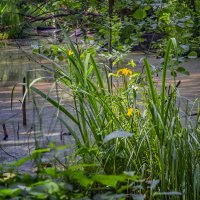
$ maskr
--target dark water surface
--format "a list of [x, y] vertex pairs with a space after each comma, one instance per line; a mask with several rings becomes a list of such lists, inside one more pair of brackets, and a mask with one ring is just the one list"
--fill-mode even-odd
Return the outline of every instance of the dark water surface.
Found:
[[[49, 42], [45, 39], [32, 38], [28, 40], [13, 40], [0, 43], [0, 164], [9, 162], [25, 156], [37, 146], [42, 147], [46, 146], [52, 140], [59, 144], [73, 144], [73, 139], [67, 136], [63, 137], [61, 134], [66, 132], [65, 128], [56, 120], [58, 116], [61, 116], [56, 109], [52, 108], [48, 103], [37, 96], [38, 95], [31, 96], [31, 98], [26, 100], [26, 106], [27, 110], [26, 114], [27, 120], [27, 125], [23, 126], [22, 109], [23, 94], [22, 91], [22, 83], [27, 71], [31, 71], [31, 77], [32, 79], [40, 77], [50, 77], [50, 74], [41, 67], [41, 63], [46, 66], [51, 66], [52, 64], [38, 56], [32, 54], [32, 49], [38, 45], [47, 43]], [[52, 97], [56, 96], [55, 87], [53, 87], [49, 78], [47, 78], [36, 85], [44, 91], [51, 92]], [[32, 163], [28, 163], [21, 169], [26, 171], [31, 168]], [[6, 128], [6, 132], [9, 134], [7, 140], [4, 140], [5, 134], [4, 136], [5, 131], [3, 128], [3, 124]], [[12, 110], [11, 107], [11, 94], [13, 90], [12, 105]], [[72, 109], [70, 106], [68, 110]]]

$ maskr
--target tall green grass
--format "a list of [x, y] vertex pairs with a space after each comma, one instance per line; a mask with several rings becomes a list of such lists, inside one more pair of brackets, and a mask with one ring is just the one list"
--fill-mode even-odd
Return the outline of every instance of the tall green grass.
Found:
[[[200, 175], [199, 160], [200, 156], [199, 129], [198, 125], [199, 121], [199, 113], [197, 117], [197, 124], [191, 127], [190, 120], [185, 124], [180, 115], [180, 108], [176, 105], [177, 97], [176, 79], [170, 87], [167, 87], [166, 82], [167, 70], [171, 67], [172, 71], [174, 66], [170, 66], [172, 56], [176, 50], [176, 40], [170, 39], [167, 46], [162, 71], [162, 83], [160, 89], [156, 86], [148, 59], [144, 59], [145, 73], [134, 77], [128, 77], [121, 74], [122, 82], [119, 88], [111, 87], [109, 75], [107, 71], [103, 71], [95, 61], [91, 53], [86, 50], [80, 54], [66, 35], [67, 47], [59, 46], [57, 48], [67, 60], [66, 65], [62, 66], [55, 63], [54, 68], [49, 70], [55, 78], [56, 84], [60, 84], [66, 88], [70, 88], [73, 101], [74, 113], [69, 112], [62, 104], [38, 89], [32, 83], [27, 87], [39, 95], [65, 114], [69, 120], [60, 119], [74, 137], [77, 149], [76, 153], [82, 158], [81, 162], [85, 164], [95, 164], [100, 167], [91, 167], [86, 169], [95, 172], [103, 171], [108, 174], [120, 174], [124, 171], [133, 171], [136, 175], [141, 175], [144, 180], [155, 185], [156, 189], [153, 187], [150, 188], [150, 198], [173, 199], [192, 199], [197, 200], [200, 194]], [[126, 115], [129, 108], [133, 109], [131, 116]], [[71, 128], [75, 125], [78, 129], [78, 132]], [[73, 52], [69, 54], [69, 50]], [[116, 76], [117, 79], [121, 78]]]

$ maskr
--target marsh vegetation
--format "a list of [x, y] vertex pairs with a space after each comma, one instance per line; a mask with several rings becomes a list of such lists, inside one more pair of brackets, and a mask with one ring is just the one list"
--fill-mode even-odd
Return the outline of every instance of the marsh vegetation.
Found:
[[[61, 127], [60, 140], [67, 136], [71, 141], [62, 145], [58, 144], [57, 140], [52, 139], [47, 143], [42, 143], [37, 137], [37, 131], [31, 126], [33, 132], [34, 146], [27, 155], [15, 161], [1, 165], [0, 172], [0, 199], [120, 199], [175, 199], [198, 200], [200, 193], [200, 122], [199, 101], [197, 97], [194, 102], [185, 98], [184, 102], [179, 93], [179, 87], [181, 83], [178, 78], [179, 73], [189, 76], [189, 72], [181, 64], [185, 58], [194, 59], [199, 56], [199, 18], [198, 1], [139, 1], [135, 2], [129, 1], [50, 1], [41, 2], [35, 1], [31, 4], [25, 1], [17, 1], [10, 8], [11, 1], [2, 1], [0, 9], [1, 13], [1, 19], [2, 39], [23, 36], [28, 24], [34, 28], [42, 26], [56, 25], [61, 34], [49, 43], [33, 45], [32, 56], [40, 68], [23, 71], [24, 83], [24, 92], [20, 104], [26, 101], [35, 108], [30, 111], [37, 114], [32, 117], [38, 116], [37, 125], [40, 130], [44, 124], [43, 119], [48, 118], [50, 112], [54, 112], [54, 117]], [[150, 63], [147, 57], [151, 51], [156, 51], [157, 56], [161, 58], [160, 66], [155, 66]], [[137, 63], [134, 57], [130, 57], [130, 52], [136, 49], [145, 51], [143, 58]], [[31, 162], [35, 171], [22, 172], [19, 168]], [[52, 105], [44, 111], [39, 109], [42, 103]], [[11, 107], [14, 100], [14, 95], [17, 87], [14, 85], [11, 95]], [[11, 12], [19, 17], [5, 17]], [[16, 26], [12, 19], [17, 20], [21, 26]], [[48, 85], [41, 87], [46, 79]], [[81, 38], [76, 34], [81, 33]]]

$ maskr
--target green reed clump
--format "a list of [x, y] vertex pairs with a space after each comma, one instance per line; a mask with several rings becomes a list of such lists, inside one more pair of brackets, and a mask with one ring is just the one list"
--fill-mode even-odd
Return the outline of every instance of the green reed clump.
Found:
[[[83, 52], [78, 51], [66, 35], [67, 46], [54, 46], [54, 48], [67, 62], [62, 66], [54, 62], [54, 68], [48, 70], [54, 75], [56, 84], [61, 84], [63, 88], [71, 90], [71, 94], [73, 101], [74, 113], [69, 112], [62, 104], [41, 91], [32, 84], [28, 85], [30, 89], [41, 96], [66, 115], [67, 118], [72, 121], [60, 119], [65, 125], [71, 133], [75, 140], [77, 149], [76, 153], [84, 164], [97, 164], [98, 167], [84, 167], [86, 172], [103, 172], [107, 174], [120, 174], [124, 171], [134, 171], [136, 175], [141, 175], [146, 182], [154, 183], [158, 180], [154, 186], [145, 189], [146, 194], [148, 190], [151, 198], [158, 196], [164, 199], [177, 199], [177, 195], [183, 199], [197, 199], [200, 194], [200, 177], [199, 160], [200, 156], [199, 129], [198, 124], [192, 127], [189, 120], [185, 125], [180, 115], [180, 107], [177, 106], [177, 91], [175, 77], [174, 82], [169, 88], [166, 84], [166, 72], [169, 67], [173, 72], [173, 66], [170, 66], [173, 53], [176, 52], [176, 40], [170, 39], [166, 49], [162, 71], [162, 81], [160, 89], [156, 86], [148, 59], [144, 59], [145, 74], [135, 72], [133, 68], [126, 68], [122, 68], [115, 73], [110, 74], [105, 70], [101, 69], [94, 59], [92, 54], [87, 50]], [[114, 76], [117, 82], [121, 79], [119, 86], [111, 85], [109, 76]], [[72, 130], [71, 121], [78, 129], [78, 131]], [[196, 120], [199, 124], [199, 113]], [[131, 61], [133, 67], [135, 63]]]

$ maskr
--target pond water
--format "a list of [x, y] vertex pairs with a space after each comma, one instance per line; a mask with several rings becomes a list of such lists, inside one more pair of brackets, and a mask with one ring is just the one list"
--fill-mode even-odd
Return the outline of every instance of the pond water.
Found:
[[[49, 73], [42, 68], [40, 65], [51, 66], [52, 64], [38, 56], [32, 54], [32, 46], [41, 43], [45, 44], [49, 42], [44, 38], [32, 38], [28, 40], [15, 40], [4, 42], [6, 43], [1, 42], [0, 50], [0, 164], [9, 162], [25, 156], [37, 146], [44, 147], [51, 140], [52, 140], [59, 144], [66, 144], [68, 143], [73, 144], [73, 139], [70, 137], [62, 137], [61, 134], [67, 131], [57, 120], [58, 112], [43, 100], [37, 96], [34, 96], [34, 103], [33, 100], [33, 96], [29, 99], [26, 100], [26, 112], [27, 124], [25, 127], [23, 124], [22, 104], [23, 98], [22, 85], [23, 79], [26, 74], [27, 70], [31, 71], [32, 79], [39, 77], [50, 77]], [[36, 85], [44, 91], [48, 91], [51, 89], [52, 85], [48, 78]], [[32, 163], [27, 163], [28, 166], [24, 166], [22, 170], [30, 169]], [[52, 96], [57, 96], [54, 87], [51, 93]], [[4, 140], [5, 134], [5, 128], [8, 136], [7, 140]], [[12, 108], [11, 110], [11, 95], [13, 89]], [[68, 109], [72, 109], [70, 106]]]
[[[63, 114], [60, 114], [43, 100], [35, 96], [37, 106], [33, 105], [33, 99], [27, 100], [27, 125], [23, 127], [22, 112], [21, 110], [23, 97], [21, 84], [25, 75], [27, 70], [33, 70], [32, 75], [33, 79], [40, 76], [49, 76], [48, 72], [37, 70], [41, 68], [41, 64], [50, 66], [51, 64], [37, 56], [32, 54], [32, 46], [41, 43], [49, 42], [43, 38], [32, 38], [28, 40], [22, 40], [3, 42], [0, 43], [0, 119], [0, 163], [8, 162], [24, 156], [38, 145], [45, 146], [50, 140], [54, 140], [57, 144], [73, 144], [73, 141], [72, 137], [66, 134], [62, 135], [62, 133], [67, 133], [67, 130], [56, 120], [57, 116]], [[193, 100], [200, 97], [200, 58], [189, 60], [181, 64], [190, 72], [190, 76], [187, 76], [179, 74], [176, 80], [182, 80], [179, 89], [180, 96], [182, 96], [181, 101], [186, 101], [188, 98], [193, 106]], [[138, 66], [137, 70], [142, 68], [141, 64], [139, 62], [144, 55], [143, 53], [133, 52], [127, 58], [134, 58]], [[150, 63], [156, 66], [160, 64], [160, 59], [156, 59], [156, 55], [151, 54], [148, 55]], [[42, 89], [46, 90], [51, 88], [51, 82], [45, 81], [37, 85]], [[13, 105], [11, 110], [11, 93], [14, 85], [16, 85], [14, 90]], [[5, 131], [3, 128], [3, 124], [5, 125], [8, 135], [8, 139], [5, 141], [3, 140]], [[69, 98], [69, 101], [66, 105], [69, 110], [72, 109]], [[30, 168], [31, 163], [28, 163], [26, 167], [23, 170]], [[55, 91], [51, 94], [56, 96]]]

